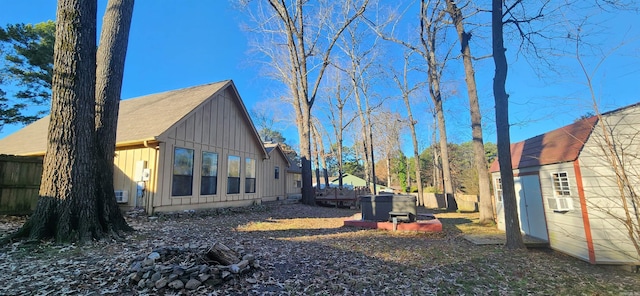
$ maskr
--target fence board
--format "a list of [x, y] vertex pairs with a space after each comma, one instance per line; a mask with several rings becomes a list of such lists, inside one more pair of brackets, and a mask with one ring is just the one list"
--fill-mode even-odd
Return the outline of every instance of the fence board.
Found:
[[4, 155], [0, 155], [0, 214], [13, 215], [20, 215], [32, 213], [37, 203], [38, 195], [42, 172], [42, 157], [31, 157]]

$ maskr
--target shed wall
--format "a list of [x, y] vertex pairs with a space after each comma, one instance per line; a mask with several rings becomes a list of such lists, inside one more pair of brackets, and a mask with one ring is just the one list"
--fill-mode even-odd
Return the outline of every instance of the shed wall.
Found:
[[286, 178], [286, 191], [287, 197], [292, 196], [297, 196], [301, 195], [301, 188], [302, 176], [300, 173], [286, 172], [287, 177]]
[[[540, 181], [545, 214], [546, 216], [550, 247], [554, 249], [585, 260], [589, 261], [589, 253], [578, 191], [574, 166], [572, 162], [567, 163], [551, 164], [540, 167]], [[549, 203], [549, 198], [555, 198], [552, 173], [566, 172], [569, 181], [570, 193], [569, 199], [571, 204], [569, 211], [555, 211], [550, 208]]]
[[[640, 157], [640, 107], [635, 107], [610, 114], [597, 124], [591, 136], [585, 145], [579, 159], [580, 168], [584, 182], [584, 189], [591, 227], [596, 263], [631, 263], [640, 264], [640, 257], [630, 238], [629, 232], [621, 220], [627, 219], [623, 201], [627, 203], [630, 222], [634, 224], [636, 239], [640, 239], [640, 234], [637, 221], [638, 194], [640, 189]], [[622, 183], [627, 185], [623, 190], [624, 194], [621, 193], [611, 159], [610, 155], [616, 155], [616, 159], [621, 160], [616, 165], [627, 177], [628, 181]], [[603, 120], [605, 124], [606, 134], [613, 145], [615, 153], [610, 151], [604, 136]], [[635, 192], [636, 196], [635, 201], [631, 196], [631, 191]]]

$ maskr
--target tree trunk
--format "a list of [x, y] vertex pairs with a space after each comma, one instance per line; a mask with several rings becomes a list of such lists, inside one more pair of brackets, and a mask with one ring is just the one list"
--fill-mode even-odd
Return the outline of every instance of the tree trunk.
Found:
[[498, 155], [503, 194], [504, 211], [507, 242], [505, 246], [509, 249], [521, 249], [525, 247], [521, 233], [517, 210], [510, 147], [510, 140], [508, 110], [508, 95], [505, 89], [508, 67], [505, 52], [503, 37], [502, 4], [502, 0], [492, 0], [492, 38], [493, 56], [495, 67], [495, 74], [493, 84], [493, 90], [495, 101], [495, 105]]
[[76, 241], [84, 242], [103, 236], [96, 212], [96, 201], [94, 193], [94, 183], [89, 181], [94, 179], [94, 137], [96, 37], [96, 1], [60, 0], [57, 7], [56, 20], [56, 35], [54, 49], [54, 71], [52, 85], [52, 102], [46, 152], [43, 163], [43, 172], [38, 203], [34, 213], [13, 237], [28, 237], [35, 240], [54, 238], [57, 242]]
[[489, 223], [493, 221], [493, 208], [491, 200], [489, 174], [486, 162], [482, 128], [482, 120], [476, 86], [475, 75], [469, 43], [471, 37], [470, 33], [465, 32], [463, 18], [461, 11], [456, 5], [454, 0], [447, 0], [447, 7], [456, 29], [461, 47], [461, 51], [462, 55], [470, 107], [472, 132], [472, 140], [474, 155], [474, 160], [478, 174], [479, 190], [479, 205], [480, 223]]
[[117, 204], [114, 192], [113, 176], [114, 170], [114, 160], [118, 114], [125, 60], [127, 49], [129, 32], [135, 0], [109, 0], [105, 12], [97, 55], [96, 84], [96, 116], [95, 120], [96, 134], [96, 194], [99, 216], [102, 226], [109, 232], [115, 234], [123, 230], [128, 231], [133, 230], [125, 221]]

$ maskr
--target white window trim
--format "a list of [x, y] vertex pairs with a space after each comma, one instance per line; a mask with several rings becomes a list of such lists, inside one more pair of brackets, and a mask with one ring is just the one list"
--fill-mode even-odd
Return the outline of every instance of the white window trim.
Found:
[[[570, 182], [568, 172], [563, 171], [550, 172], [552, 189], [553, 191], [553, 197], [547, 198], [547, 204], [549, 209], [555, 212], [566, 212], [574, 209], [573, 206], [573, 199], [571, 198], [572, 192], [571, 188], [572, 186]], [[553, 175], [558, 175], [558, 181], [561, 188], [556, 188], [556, 177]], [[558, 191], [564, 192], [568, 192], [568, 196], [567, 194], [558, 195]], [[565, 188], [562, 184], [563, 181], [566, 181], [567, 187]], [[564, 177], [560, 176], [560, 174], [564, 174]]]

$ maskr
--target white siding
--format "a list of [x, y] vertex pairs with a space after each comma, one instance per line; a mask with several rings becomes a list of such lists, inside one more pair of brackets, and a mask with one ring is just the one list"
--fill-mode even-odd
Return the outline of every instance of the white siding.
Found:
[[[589, 257], [587, 241], [576, 181], [574, 166], [572, 162], [555, 164], [541, 166], [539, 174], [545, 213], [546, 216], [550, 247], [557, 250], [588, 261]], [[554, 191], [552, 173], [566, 172], [569, 180], [571, 195], [572, 209], [565, 212], [556, 212], [551, 209], [548, 202], [548, 198], [554, 198]]]
[[[631, 263], [640, 264], [640, 256], [633, 245], [626, 228], [620, 219], [625, 219], [626, 214], [623, 208], [623, 201], [610, 157], [611, 153], [603, 132], [603, 122], [599, 122], [584, 147], [579, 159], [583, 179], [596, 259], [597, 263]], [[637, 239], [638, 234], [637, 215], [633, 207], [634, 202], [629, 196], [630, 188], [638, 194], [640, 190], [640, 121], [640, 107], [634, 107], [622, 111], [610, 114], [604, 118], [606, 134], [615, 149], [618, 158], [621, 162], [616, 166], [625, 172], [629, 181], [624, 195], [629, 208], [629, 212], [635, 225]], [[635, 202], [637, 207], [640, 200], [636, 197]]]

